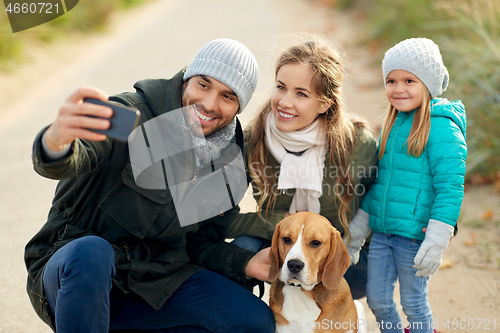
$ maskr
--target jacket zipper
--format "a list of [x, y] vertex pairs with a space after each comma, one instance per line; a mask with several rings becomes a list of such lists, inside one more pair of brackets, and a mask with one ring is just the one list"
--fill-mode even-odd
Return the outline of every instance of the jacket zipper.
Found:
[[[382, 201], [381, 222], [381, 228], [384, 233], [386, 233], [385, 218], [385, 212], [387, 196], [390, 181], [392, 172], [392, 165], [394, 150], [394, 148], [397, 136], [397, 133], [400, 127], [403, 124], [404, 120], [404, 118], [398, 125], [394, 133], [389, 154], [388, 176], [385, 183]], [[404, 116], [400, 113], [397, 117], [401, 119]]]
[[44, 303], [47, 303], [48, 305], [47, 298], [42, 296], [37, 293], [36, 293], [31, 290], [31, 293], [35, 295], [39, 298], [40, 306], [40, 313], [43, 313], [44, 312], [43, 307]]
[[130, 246], [129, 248], [128, 244], [126, 244], [122, 246], [123, 249], [127, 257], [127, 260], [130, 262], [132, 260], [130, 254], [129, 249], [130, 251]]

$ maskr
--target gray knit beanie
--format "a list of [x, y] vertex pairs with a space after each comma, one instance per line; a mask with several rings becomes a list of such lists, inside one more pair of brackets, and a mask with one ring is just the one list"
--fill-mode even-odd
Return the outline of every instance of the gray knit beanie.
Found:
[[214, 78], [229, 87], [237, 95], [239, 102], [239, 108], [238, 113], [241, 113], [250, 100], [255, 90], [258, 79], [258, 66], [255, 58], [249, 49], [241, 43], [237, 41], [229, 39], [217, 39], [208, 43], [202, 47], [188, 67], [183, 77], [184, 81], [196, 75], [205, 75]]
[[410, 38], [399, 43], [387, 51], [383, 60], [382, 65], [385, 86], [388, 74], [392, 71], [398, 69], [405, 70], [413, 74], [421, 80], [425, 85], [434, 99], [447, 89], [449, 79], [449, 75], [447, 70], [443, 63], [441, 55], [438, 46], [432, 40], [424, 38]]

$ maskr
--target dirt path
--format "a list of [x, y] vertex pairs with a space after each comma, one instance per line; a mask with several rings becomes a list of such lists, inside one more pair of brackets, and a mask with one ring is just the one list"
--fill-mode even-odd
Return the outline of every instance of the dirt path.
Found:
[[[41, 127], [51, 122], [65, 97], [82, 84], [97, 86], [111, 94], [132, 89], [133, 82], [146, 77], [171, 76], [188, 63], [203, 44], [214, 38], [227, 37], [240, 40], [255, 53], [260, 67], [260, 79], [256, 95], [240, 118], [247, 123], [253, 112], [267, 96], [272, 83], [272, 62], [281, 34], [293, 32], [313, 32], [323, 34], [344, 48], [350, 61], [349, 76], [345, 83], [345, 94], [350, 110], [368, 119], [373, 128], [379, 124], [384, 102], [380, 69], [372, 65], [370, 55], [362, 48], [355, 45], [357, 24], [354, 13], [336, 13], [321, 5], [319, 1], [295, 0], [255, 0], [250, 2], [241, 0], [221, 0], [215, 4], [206, 1], [156, 0], [132, 11], [116, 16], [107, 34], [87, 36], [63, 44], [32, 48], [33, 60], [15, 74], [0, 73], [0, 172], [2, 188], [0, 192], [0, 268], [0, 333], [12, 332], [46, 333], [51, 332], [36, 316], [29, 303], [25, 288], [26, 273], [23, 262], [23, 247], [45, 221], [56, 182], [41, 178], [32, 171], [30, 156], [32, 140]], [[466, 194], [461, 232], [452, 242], [444, 257], [452, 262], [452, 268], [440, 270], [430, 281], [430, 301], [441, 332], [500, 332], [499, 295], [500, 274], [498, 268], [500, 198], [490, 187], [469, 190]], [[475, 327], [470, 329], [448, 329], [443, 327], [448, 319], [465, 320], [470, 326], [472, 320]], [[481, 320], [497, 320], [495, 330], [491, 321], [489, 329], [477, 328]], [[479, 218], [491, 208], [493, 217], [488, 220]], [[246, 201], [247, 209], [252, 209], [251, 201]], [[367, 309], [372, 326], [374, 321]]]

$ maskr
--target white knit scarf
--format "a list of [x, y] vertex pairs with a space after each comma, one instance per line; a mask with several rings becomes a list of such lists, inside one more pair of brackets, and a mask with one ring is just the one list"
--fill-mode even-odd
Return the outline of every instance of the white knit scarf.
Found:
[[[320, 204], [319, 199], [322, 194], [323, 169], [324, 165], [326, 150], [326, 142], [319, 119], [315, 121], [305, 128], [300, 130], [289, 132], [282, 132], [276, 127], [275, 118], [272, 111], [268, 115], [266, 123], [266, 143], [269, 150], [276, 160], [281, 164], [278, 185], [278, 190], [292, 189], [296, 189], [289, 211], [290, 215], [300, 211], [308, 211], [320, 214]], [[291, 152], [305, 152], [298, 156], [287, 152], [287, 150]]]

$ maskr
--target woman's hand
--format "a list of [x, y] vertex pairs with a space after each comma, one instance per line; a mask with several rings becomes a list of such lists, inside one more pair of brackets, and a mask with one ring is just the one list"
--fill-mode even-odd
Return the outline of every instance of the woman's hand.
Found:
[[264, 249], [260, 251], [253, 257], [249, 260], [245, 268], [245, 275], [249, 278], [255, 278], [262, 281], [269, 281], [268, 277], [271, 263], [269, 257], [270, 247]]

